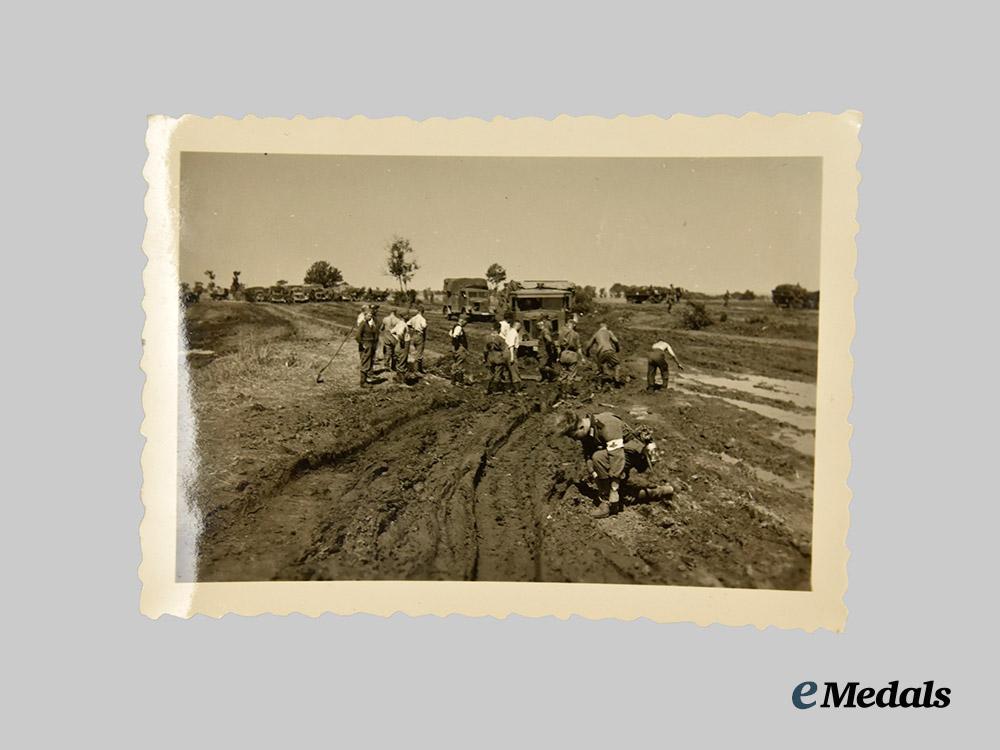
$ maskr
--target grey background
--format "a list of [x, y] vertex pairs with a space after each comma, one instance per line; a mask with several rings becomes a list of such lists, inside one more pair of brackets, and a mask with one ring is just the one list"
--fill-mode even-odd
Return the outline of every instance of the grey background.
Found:
[[[244, 9], [238, 22], [221, 3], [17, 5], [6, 13], [4, 146], [6, 307], [6, 380], [5, 603], [5, 731], [31, 745], [183, 746], [334, 745], [566, 746], [689, 745], [789, 746], [970, 744], [984, 729], [995, 691], [994, 580], [996, 401], [992, 376], [996, 236], [995, 27], [979, 4], [769, 3], [668, 6], [499, 4], [402, 7], [277, 4]], [[348, 617], [149, 621], [138, 615], [139, 427], [144, 131], [146, 113], [456, 116], [839, 111], [864, 110], [857, 312], [849, 619], [844, 635], [637, 622]], [[934, 711], [796, 711], [789, 693], [803, 679], [918, 682], [930, 678], [953, 689], [953, 707]]]

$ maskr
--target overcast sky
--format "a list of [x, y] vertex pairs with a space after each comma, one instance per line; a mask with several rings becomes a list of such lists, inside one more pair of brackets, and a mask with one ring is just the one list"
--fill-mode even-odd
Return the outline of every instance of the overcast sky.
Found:
[[328, 260], [354, 285], [396, 287], [395, 280], [384, 272], [385, 249], [395, 234], [410, 239], [421, 267], [411, 285], [439, 289], [445, 277], [482, 276], [490, 262], [499, 262], [513, 279], [566, 279], [583, 284], [673, 284], [709, 293], [748, 288], [763, 293], [784, 282], [819, 288], [821, 162], [819, 158], [632, 159], [612, 158], [520, 158], [266, 155], [186, 152], [181, 158], [181, 279], [194, 283], [210, 268], [226, 286], [237, 268], [248, 286], [269, 286], [279, 279], [299, 284], [312, 261]]

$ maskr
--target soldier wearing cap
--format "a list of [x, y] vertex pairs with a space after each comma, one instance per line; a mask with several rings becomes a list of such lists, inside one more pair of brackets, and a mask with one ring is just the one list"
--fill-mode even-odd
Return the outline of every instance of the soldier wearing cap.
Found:
[[650, 466], [645, 453], [645, 444], [630, 434], [626, 435], [628, 429], [623, 420], [610, 412], [578, 415], [571, 411], [563, 413], [559, 426], [562, 434], [581, 442], [589, 477], [596, 480], [600, 496], [600, 505], [590, 513], [594, 518], [606, 518], [620, 509], [620, 486], [630, 470], [644, 471]]
[[379, 339], [379, 330], [374, 318], [373, 312], [369, 309], [364, 311], [364, 316], [362, 322], [357, 328], [356, 338], [359, 347], [360, 369], [360, 384], [363, 386], [372, 384], [372, 378], [375, 362], [375, 355]]

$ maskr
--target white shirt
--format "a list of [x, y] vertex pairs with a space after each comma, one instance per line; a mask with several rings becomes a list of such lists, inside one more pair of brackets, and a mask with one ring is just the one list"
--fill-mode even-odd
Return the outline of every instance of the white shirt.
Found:
[[463, 332], [463, 328], [461, 324], [457, 324], [451, 329], [450, 336], [453, 338], [457, 338], [461, 336]]
[[407, 324], [410, 328], [419, 333], [423, 333], [427, 326], [427, 322], [423, 315], [418, 312], [410, 318]]
[[660, 340], [653, 344], [651, 348], [655, 349], [667, 351], [672, 357], [675, 357], [675, 353], [671, 347], [667, 342]]
[[519, 331], [510, 325], [504, 336], [506, 342], [508, 347], [515, 350], [521, 345], [521, 336]]
[[505, 320], [500, 320], [500, 335], [506, 339], [507, 335], [511, 328], [510, 323]]
[[399, 341], [402, 341], [408, 325], [401, 319], [397, 318], [388, 331]]
[[357, 318], [356, 325], [360, 326], [363, 322], [365, 319], [366, 312], [362, 311], [358, 316]]

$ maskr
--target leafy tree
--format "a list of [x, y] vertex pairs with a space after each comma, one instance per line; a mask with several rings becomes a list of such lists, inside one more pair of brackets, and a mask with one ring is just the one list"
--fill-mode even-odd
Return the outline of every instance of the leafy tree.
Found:
[[607, 297], [607, 289], [603, 287], [599, 289], [599, 298], [603, 299]]
[[620, 283], [616, 282], [612, 284], [609, 290], [612, 297], [616, 298], [620, 298], [624, 291], [624, 286]]
[[276, 282], [276, 286], [280, 287], [284, 287], [288, 284], [287, 280], [281, 279]]
[[486, 271], [486, 279], [492, 289], [496, 290], [507, 277], [507, 272], [499, 263], [493, 262]]
[[207, 286], [208, 290], [213, 290], [215, 286], [215, 281], [216, 275], [214, 271], [210, 270], [207, 270], [203, 273], [209, 278], [209, 282]]
[[773, 304], [779, 307], [790, 308], [801, 308], [805, 306], [809, 297], [809, 292], [804, 288], [798, 284], [780, 284], [772, 290], [772, 298]]
[[326, 261], [321, 260], [313, 263], [307, 271], [304, 278], [304, 284], [317, 284], [321, 285], [325, 288], [329, 288], [343, 281], [343, 276], [340, 270], [330, 264]]
[[417, 262], [412, 256], [414, 252], [408, 239], [396, 236], [387, 249], [387, 259], [386, 264], [388, 273], [396, 279], [400, 286], [400, 290], [406, 292], [408, 282], [412, 280], [415, 271], [420, 268]]

